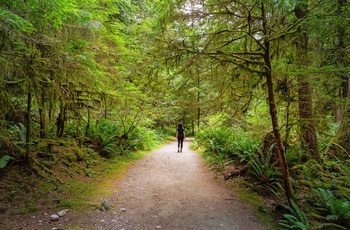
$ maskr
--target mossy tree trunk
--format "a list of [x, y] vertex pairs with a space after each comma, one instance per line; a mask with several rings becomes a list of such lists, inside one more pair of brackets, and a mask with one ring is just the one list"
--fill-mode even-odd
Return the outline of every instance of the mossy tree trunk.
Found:
[[28, 163], [30, 161], [31, 147], [30, 140], [31, 142], [32, 124], [31, 116], [32, 102], [32, 89], [31, 84], [29, 81], [28, 86], [27, 101], [26, 120], [26, 154], [25, 159]]
[[65, 124], [66, 116], [66, 105], [65, 107], [64, 102], [61, 102], [60, 111], [60, 112], [57, 119], [57, 137], [62, 137], [64, 133]]
[[283, 146], [278, 121], [277, 108], [275, 100], [273, 82], [271, 62], [270, 48], [269, 31], [267, 24], [267, 18], [265, 10], [264, 3], [261, 3], [261, 9], [263, 21], [263, 30], [265, 39], [264, 42], [264, 52], [263, 56], [265, 65], [264, 64], [265, 70], [265, 74], [268, 90], [268, 96], [269, 108], [272, 125], [273, 132], [276, 140], [276, 145], [280, 167], [282, 172], [283, 182], [286, 197], [287, 197], [288, 201], [294, 197], [293, 190], [288, 167], [288, 163], [286, 157], [285, 151]]
[[45, 92], [44, 89], [41, 93], [40, 97], [41, 101], [41, 105], [39, 107], [39, 111], [40, 127], [40, 138], [44, 139], [46, 136], [45, 113]]
[[[312, 91], [311, 87], [310, 82], [307, 75], [303, 74], [303, 70], [302, 66], [308, 63], [308, 57], [307, 59], [308, 49], [308, 36], [303, 25], [301, 24], [298, 29], [297, 33], [296, 52], [297, 63], [300, 69], [299, 73], [297, 77], [298, 85], [298, 100], [301, 136], [302, 140], [302, 144], [305, 150], [310, 153], [310, 157], [316, 160], [320, 160], [318, 149], [316, 130], [313, 122], [314, 118], [313, 116], [312, 99]], [[308, 4], [307, 0], [299, 1], [295, 9], [295, 14], [298, 19], [302, 20], [307, 17], [308, 11]]]
[[[340, 93], [341, 98], [344, 102], [337, 106], [337, 112], [336, 114], [337, 120], [341, 125], [340, 134], [341, 138], [340, 143], [343, 148], [350, 154], [350, 117], [349, 96], [349, 73], [344, 71], [341, 74], [342, 83]], [[336, 65], [342, 68], [349, 66], [349, 62], [347, 56], [347, 46], [345, 42], [346, 40], [346, 31], [347, 25], [344, 21], [344, 14], [346, 14], [343, 8], [347, 5], [345, 0], [338, 0], [337, 5], [337, 14], [338, 18], [337, 33], [337, 38], [338, 42], [337, 49], [338, 51], [337, 56]]]

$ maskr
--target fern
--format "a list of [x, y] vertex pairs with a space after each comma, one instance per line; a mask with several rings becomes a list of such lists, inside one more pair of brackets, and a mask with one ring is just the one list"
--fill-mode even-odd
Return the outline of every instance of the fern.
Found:
[[324, 212], [326, 215], [326, 219], [331, 221], [335, 220], [342, 219], [350, 220], [350, 203], [347, 199], [343, 198], [339, 198], [335, 197], [333, 191], [326, 189], [326, 190], [322, 188], [317, 188], [319, 189], [314, 189], [313, 192], [316, 196], [315, 205], [317, 210]]
[[255, 186], [254, 189], [255, 190], [263, 194], [269, 194], [278, 199], [279, 200], [283, 200], [284, 196], [282, 192], [280, 191], [283, 191], [282, 185], [278, 182], [276, 181], [269, 184], [263, 184]]
[[6, 155], [5, 155], [1, 157], [0, 160], [0, 169], [5, 168], [11, 160], [15, 159], [14, 158], [10, 156]]
[[257, 154], [249, 159], [248, 164], [251, 168], [250, 173], [254, 178], [259, 180], [263, 183], [267, 183], [281, 179], [280, 178], [281, 174], [275, 164], [270, 164], [270, 160], [272, 155], [272, 148], [270, 148], [270, 150], [266, 156], [264, 157]]
[[21, 141], [25, 141], [26, 139], [26, 134], [27, 130], [25, 126], [21, 123], [20, 123], [13, 125], [10, 129], [10, 131], [12, 134], [16, 136], [16, 138], [20, 140]]
[[240, 162], [246, 162], [250, 160], [252, 158], [257, 155], [259, 140], [256, 139], [248, 136], [245, 134], [241, 134], [236, 136], [235, 136], [233, 144], [234, 151], [236, 155], [240, 158]]
[[305, 213], [302, 211], [294, 200], [290, 200], [290, 202], [291, 206], [283, 205], [289, 212], [288, 214], [283, 214], [284, 219], [278, 221], [280, 227], [278, 228], [281, 230], [293, 229], [298, 230], [308, 230], [310, 227], [308, 219]]

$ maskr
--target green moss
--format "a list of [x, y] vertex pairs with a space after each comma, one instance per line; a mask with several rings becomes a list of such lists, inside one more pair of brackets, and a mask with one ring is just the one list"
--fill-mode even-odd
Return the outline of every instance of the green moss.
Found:
[[[137, 160], [141, 159], [147, 152], [137, 152], [137, 153], [120, 156], [116, 156], [110, 159], [105, 159], [91, 153], [84, 156], [86, 163], [85, 167], [80, 168], [81, 172], [72, 172], [73, 169], [66, 171], [67, 175], [64, 179], [64, 184], [59, 183], [59, 181], [52, 179], [48, 180], [48, 184], [51, 185], [51, 190], [56, 187], [57, 195], [55, 200], [58, 206], [77, 210], [91, 209], [99, 208], [102, 198], [110, 196], [118, 190], [116, 180], [121, 179], [130, 165]], [[46, 189], [50, 189], [47, 186]]]
[[252, 206], [254, 211], [254, 215], [269, 229], [277, 229], [277, 225], [274, 220], [273, 217], [275, 215], [271, 209], [264, 205], [266, 203], [265, 202], [264, 198], [259, 195], [255, 193], [251, 190], [247, 188], [246, 184], [247, 182], [243, 179], [245, 178], [233, 178], [231, 187], [234, 193], [235, 197], [238, 197], [239, 200], [247, 203]]
[[59, 201], [59, 207], [63, 207], [69, 209], [81, 210], [85, 210], [89, 208], [89, 203], [85, 200], [80, 199], [82, 198], [78, 198], [76, 199], [64, 199]]
[[39, 210], [39, 208], [35, 206], [27, 206], [29, 207], [25, 207], [18, 209], [18, 211], [20, 214], [33, 213]]

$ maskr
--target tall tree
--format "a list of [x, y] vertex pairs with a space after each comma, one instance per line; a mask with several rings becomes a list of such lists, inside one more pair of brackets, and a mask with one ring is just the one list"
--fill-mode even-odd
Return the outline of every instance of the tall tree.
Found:
[[[293, 197], [293, 189], [291, 183], [284, 149], [278, 121], [277, 108], [273, 83], [273, 58], [280, 50], [273, 47], [278, 41], [296, 28], [296, 24], [290, 23], [281, 27], [280, 21], [290, 14], [290, 5], [284, 6], [286, 2], [278, 3], [274, 1], [233, 1], [229, 2], [215, 1], [192, 1], [184, 1], [178, 11], [183, 13], [176, 17], [176, 22], [178, 35], [171, 40], [170, 50], [176, 64], [180, 63], [189, 68], [197, 62], [207, 63], [208, 69], [215, 76], [210, 82], [222, 82], [224, 86], [245, 85], [251, 90], [246, 91], [248, 103], [251, 96], [251, 91], [258, 82], [266, 82], [267, 87], [266, 91], [270, 108], [270, 115], [272, 128], [276, 141], [276, 146], [284, 183], [284, 189], [288, 199]], [[212, 87], [218, 95], [230, 95], [230, 94], [221, 94], [218, 90], [223, 88]], [[230, 100], [234, 100], [231, 94]]]
[[[308, 65], [308, 34], [306, 29], [301, 22], [298, 27], [296, 45], [296, 60], [298, 64], [300, 70], [297, 78], [298, 80], [299, 111], [300, 121], [301, 134], [303, 141], [302, 145], [311, 155], [313, 159], [319, 159], [316, 131], [313, 122], [314, 118], [313, 115], [312, 92], [310, 81], [307, 76], [303, 73], [303, 66]], [[296, 16], [298, 20], [303, 20], [307, 17], [308, 13], [308, 0], [298, 1], [294, 10]]]
[[[336, 47], [337, 51], [336, 66], [344, 68], [348, 67], [350, 63], [349, 56], [346, 51], [350, 45], [347, 41], [347, 36], [349, 36], [349, 24], [346, 19], [349, 19], [349, 2], [346, 0], [338, 0], [336, 10], [335, 12], [337, 17], [336, 37], [337, 43]], [[350, 115], [350, 109], [348, 104], [349, 100], [349, 88], [350, 80], [348, 71], [340, 71], [341, 85], [340, 95], [345, 103], [338, 107], [336, 116], [338, 122], [341, 122], [341, 144], [348, 153], [350, 152], [350, 147], [349, 143], [350, 139], [349, 125]]]

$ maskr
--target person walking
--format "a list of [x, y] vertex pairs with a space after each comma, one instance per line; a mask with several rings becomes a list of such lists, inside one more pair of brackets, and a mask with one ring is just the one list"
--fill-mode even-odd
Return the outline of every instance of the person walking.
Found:
[[183, 141], [186, 137], [185, 130], [183, 126], [182, 122], [179, 122], [178, 126], [176, 130], [176, 137], [178, 141], [178, 152], [182, 152], [183, 145]]

